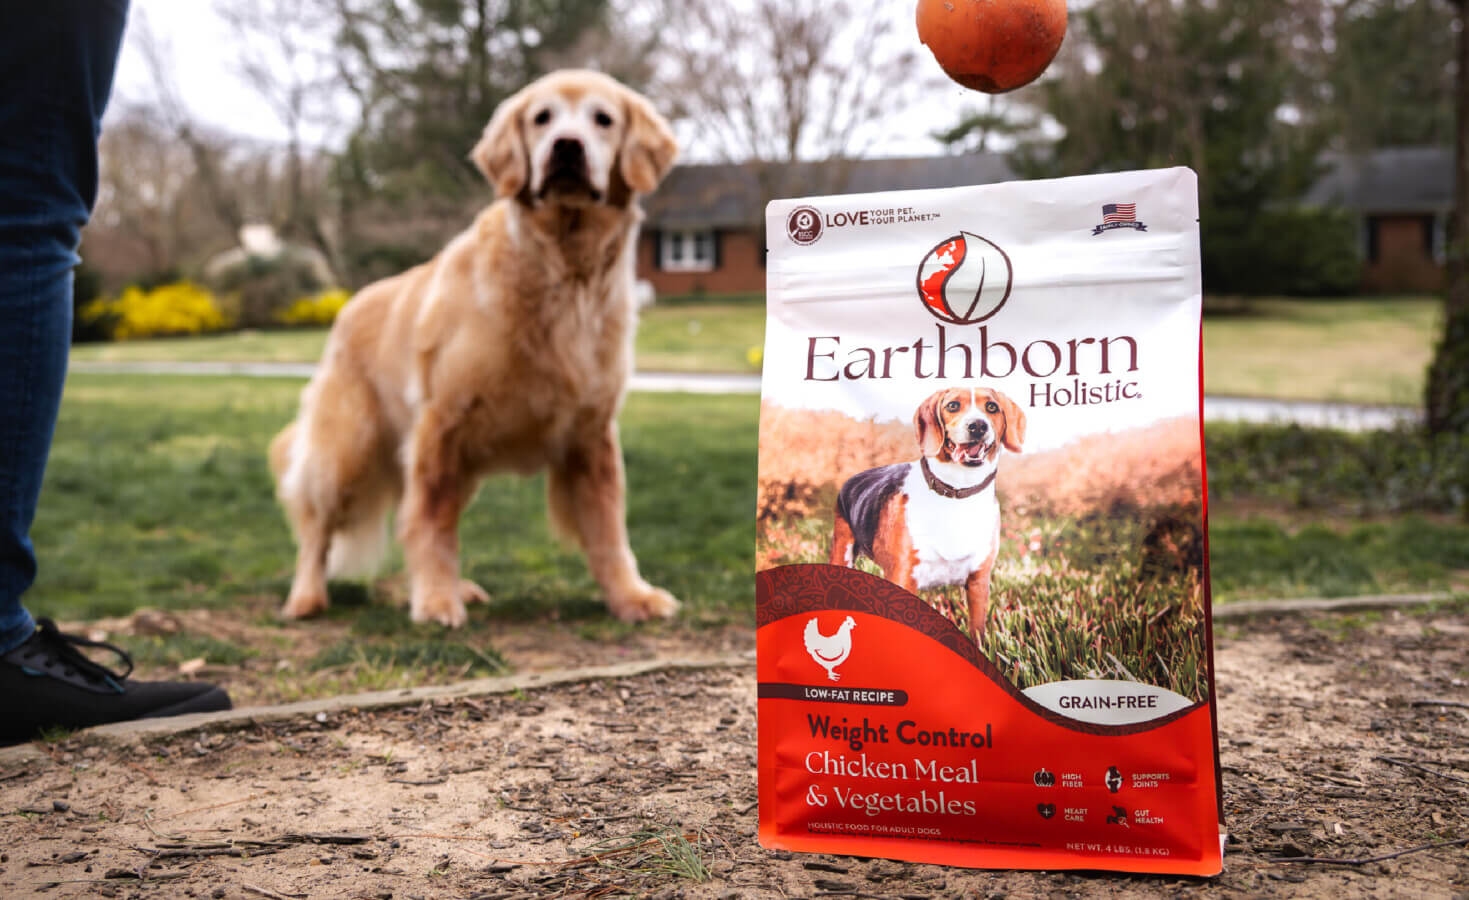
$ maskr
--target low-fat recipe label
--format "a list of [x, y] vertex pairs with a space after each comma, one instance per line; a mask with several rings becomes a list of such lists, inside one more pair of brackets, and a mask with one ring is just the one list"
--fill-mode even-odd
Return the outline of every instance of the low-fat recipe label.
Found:
[[1200, 380], [1200, 283], [1196, 178], [1185, 168], [949, 189], [775, 201], [767, 210], [769, 266], [760, 441], [757, 553], [760, 839], [768, 847], [997, 868], [1079, 868], [1207, 875], [1221, 870], [1218, 768], [1214, 721]]

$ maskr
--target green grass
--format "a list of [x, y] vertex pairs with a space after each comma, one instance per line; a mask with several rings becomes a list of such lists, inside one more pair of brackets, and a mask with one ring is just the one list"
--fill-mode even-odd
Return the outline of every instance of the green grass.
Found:
[[[33, 537], [41, 555], [40, 578], [26, 601], [34, 613], [70, 620], [126, 615], [140, 607], [225, 609], [255, 628], [271, 626], [269, 614], [284, 598], [293, 566], [294, 546], [274, 499], [264, 455], [269, 438], [294, 414], [301, 380], [74, 375], [70, 379]], [[1348, 436], [1298, 429], [1209, 426], [1214, 601], [1469, 588], [1469, 526], [1448, 513], [1464, 500], [1459, 454], [1432, 454], [1403, 435]], [[584, 639], [617, 640], [630, 628], [609, 618], [580, 553], [554, 541], [544, 518], [543, 478], [490, 478], [463, 518], [463, 570], [493, 595], [490, 607], [471, 607], [469, 628], [452, 634], [438, 626], [413, 626], [400, 604], [401, 578], [333, 583], [330, 645], [308, 649], [310, 686], [286, 672], [276, 692], [368, 689], [414, 683], [430, 671], [450, 676], [495, 671], [500, 661], [491, 644], [499, 623], [567, 619]], [[684, 600], [685, 612], [673, 629], [752, 620], [757, 397], [632, 394], [621, 419], [629, 483], [629, 531], [645, 575]], [[990, 635], [992, 657], [1039, 673], [1071, 650], [1032, 637], [1064, 630], [1037, 625], [1069, 611], [1039, 608], [1024, 593], [1038, 577], [1060, 594], [1137, 606], [1124, 620], [1182, 621], [1187, 611], [1168, 607], [1180, 585], [1154, 590], [1140, 561], [1108, 547], [1137, 546], [1146, 523], [1123, 516], [1077, 523], [1031, 522], [1047, 535], [1042, 553], [997, 572]], [[298, 631], [268, 631], [250, 648], [195, 634], [123, 640], [144, 663], [165, 667], [200, 655], [213, 664], [244, 665], [271, 653], [270, 640]], [[1136, 677], [1188, 687], [1190, 653], [1170, 654], [1151, 627], [1107, 636], [1107, 650], [1142, 661]], [[1018, 530], [1020, 511], [1007, 511], [1006, 525]], [[818, 523], [804, 540], [826, 540]]]
[[462, 674], [494, 675], [504, 672], [508, 667], [499, 653], [481, 651], [466, 644], [443, 640], [414, 641], [397, 643], [342, 640], [320, 651], [307, 666], [314, 670], [360, 665], [379, 669], [384, 668], [443, 667], [460, 669]]
[[763, 303], [730, 303], [708, 302], [656, 306], [642, 311], [637, 342], [637, 367], [644, 371], [711, 372], [759, 373], [758, 357], [751, 359], [751, 348], [763, 348], [765, 309]]
[[[981, 642], [982, 652], [1020, 689], [1066, 679], [1104, 678], [1136, 680], [1165, 687], [1187, 697], [1202, 698], [1206, 692], [1201, 573], [1196, 561], [1192, 568], [1139, 552], [1154, 525], [1174, 515], [1199, 517], [1199, 507], [1190, 510], [1118, 510], [1077, 519], [1020, 511], [1007, 512], [991, 584], [990, 606]], [[825, 512], [789, 523], [809, 539], [792, 545], [794, 552], [766, 555], [779, 563], [824, 563], [829, 557], [832, 516]], [[920, 592], [920, 596], [966, 634], [972, 634], [962, 586]], [[863, 558], [857, 568], [881, 577], [881, 570]]]
[[1263, 298], [1250, 300], [1232, 314], [1207, 316], [1204, 326], [1205, 389], [1210, 394], [1338, 401], [1377, 404], [1421, 404], [1425, 373], [1439, 326], [1442, 302], [1425, 296], [1318, 300]]
[[1211, 495], [1225, 500], [1246, 498], [1290, 510], [1311, 510], [1349, 516], [1372, 516], [1413, 511], [1444, 514], [1469, 513], [1469, 438], [1444, 435], [1432, 441], [1419, 429], [1406, 427], [1396, 431], [1355, 433], [1287, 426], [1216, 423], [1207, 428], [1207, 460]]
[[1469, 584], [1469, 526], [1414, 516], [1383, 522], [1331, 526], [1316, 523], [1294, 526], [1264, 517], [1215, 516], [1210, 528], [1212, 576], [1216, 602], [1298, 596], [1331, 597], [1462, 589]]
[[[26, 600], [33, 612], [70, 620], [127, 614], [139, 607], [223, 607], [247, 598], [284, 598], [293, 564], [293, 543], [275, 502], [264, 454], [269, 438], [294, 415], [300, 380], [89, 376], [71, 376], [33, 535], [42, 559], [40, 578]], [[645, 575], [683, 599], [691, 621], [723, 620], [751, 612], [756, 398], [636, 394], [629, 398], [621, 420], [628, 474], [630, 533]], [[579, 553], [554, 541], [544, 518], [543, 478], [491, 478], [467, 512], [461, 530], [465, 574], [483, 584], [496, 600], [489, 608], [471, 609], [472, 621], [541, 617], [555, 610], [561, 618], [601, 618], [605, 608]], [[421, 637], [437, 631], [408, 627], [406, 614], [356, 585], [333, 585], [335, 615], [349, 616], [365, 632]]]
[[[1213, 394], [1389, 404], [1418, 404], [1421, 400], [1424, 373], [1438, 329], [1441, 302], [1428, 296], [1381, 298], [1311, 299], [1257, 298], [1222, 304], [1227, 313], [1208, 315], [1204, 327], [1206, 389]], [[638, 368], [650, 371], [751, 373], [759, 371], [750, 349], [763, 346], [764, 298], [757, 294], [666, 298], [643, 312], [637, 344]], [[287, 330], [77, 346], [73, 358], [85, 361], [269, 361], [314, 362], [319, 358], [325, 338], [324, 330]]]
[[202, 336], [150, 339], [108, 343], [92, 343], [76, 345], [72, 349], [72, 358], [79, 361], [96, 362], [190, 362], [206, 361], [227, 362], [315, 362], [320, 358], [328, 331], [320, 328], [259, 331], [253, 330]]

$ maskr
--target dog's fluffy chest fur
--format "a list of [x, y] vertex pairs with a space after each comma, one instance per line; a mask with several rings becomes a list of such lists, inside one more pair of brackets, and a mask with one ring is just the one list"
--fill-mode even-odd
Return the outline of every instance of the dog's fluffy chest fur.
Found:
[[635, 217], [608, 227], [578, 229], [586, 234], [567, 234], [545, 229], [546, 222], [524, 213], [511, 227], [516, 252], [530, 264], [520, 267], [530, 280], [509, 296], [516, 305], [508, 318], [520, 331], [516, 344], [518, 365], [536, 374], [536, 381], [555, 393], [558, 408], [592, 406], [604, 409], [621, 394], [630, 369], [635, 320], [631, 291], [632, 253], [636, 235]]
[[971, 497], [960, 499], [947, 498], [936, 493], [929, 487], [918, 463], [912, 463], [902, 489], [907, 498], [907, 523], [919, 560], [913, 572], [918, 588], [925, 589], [962, 583], [994, 550], [998, 539], [1000, 509], [993, 486]]

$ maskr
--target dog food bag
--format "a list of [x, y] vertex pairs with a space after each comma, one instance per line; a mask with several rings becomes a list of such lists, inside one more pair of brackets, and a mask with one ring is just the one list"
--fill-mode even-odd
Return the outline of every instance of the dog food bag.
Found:
[[775, 201], [767, 208], [768, 306], [760, 429], [757, 564], [760, 841], [767, 847], [992, 868], [1081, 869], [1208, 875], [1221, 871], [1220, 794], [1214, 700], [1201, 419], [1200, 266], [1196, 176], [1175, 168], [1030, 182]]

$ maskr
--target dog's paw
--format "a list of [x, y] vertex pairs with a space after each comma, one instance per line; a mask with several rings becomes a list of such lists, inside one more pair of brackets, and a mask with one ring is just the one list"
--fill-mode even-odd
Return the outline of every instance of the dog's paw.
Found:
[[667, 591], [644, 583], [635, 589], [608, 598], [609, 610], [619, 619], [626, 622], [638, 622], [656, 618], [670, 619], [679, 609], [679, 602]]
[[454, 629], [465, 624], [467, 620], [467, 612], [459, 597], [452, 594], [433, 594], [422, 598], [414, 597], [411, 606], [411, 619], [416, 624], [437, 623]]
[[459, 586], [459, 598], [463, 604], [478, 603], [488, 604], [491, 599], [489, 594], [479, 585], [468, 579], [461, 579]]
[[292, 592], [279, 612], [282, 618], [290, 620], [309, 618], [319, 615], [327, 610], [328, 600], [325, 593], [307, 592]]

